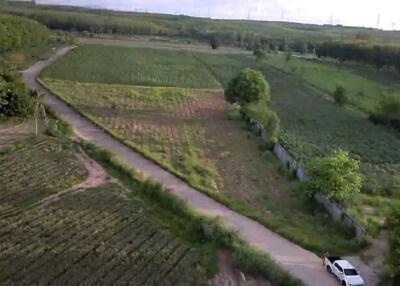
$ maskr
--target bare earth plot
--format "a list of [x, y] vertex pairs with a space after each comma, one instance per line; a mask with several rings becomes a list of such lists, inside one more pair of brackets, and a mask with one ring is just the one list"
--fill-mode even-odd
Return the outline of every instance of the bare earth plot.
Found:
[[[35, 131], [35, 123], [31, 120], [25, 120], [17, 118], [16, 119], [12, 119], [0, 124], [0, 149], [11, 145], [20, 140], [23, 140], [33, 136]], [[42, 124], [39, 125], [42, 126]]]

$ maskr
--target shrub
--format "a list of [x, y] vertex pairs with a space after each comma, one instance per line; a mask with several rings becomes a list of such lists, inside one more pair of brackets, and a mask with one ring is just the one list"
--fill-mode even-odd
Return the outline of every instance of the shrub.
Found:
[[230, 82], [225, 92], [226, 99], [231, 103], [237, 103], [241, 105], [244, 105], [248, 103], [258, 102], [262, 102], [266, 103], [270, 101], [270, 88], [262, 73], [258, 71], [250, 69], [246, 69], [241, 72], [234, 78]]
[[337, 86], [333, 94], [334, 101], [338, 106], [342, 106], [346, 105], [348, 101], [348, 97], [347, 96], [346, 91], [343, 86]]
[[399, 130], [400, 130], [400, 95], [392, 95], [390, 96], [384, 97], [380, 104], [380, 107], [378, 111], [370, 116], [371, 121], [377, 124], [390, 125]]
[[255, 49], [253, 53], [256, 58], [257, 62], [259, 62], [266, 59], [267, 55], [267, 48], [263, 47], [258, 47], [260, 48]]
[[220, 43], [217, 37], [215, 36], [211, 36], [210, 39], [210, 45], [213, 50], [215, 50], [219, 49], [220, 45]]
[[25, 117], [33, 113], [33, 100], [25, 86], [19, 79], [16, 75], [5, 71], [1, 72], [0, 70], [0, 117], [4, 117], [17, 116]]
[[393, 281], [392, 285], [396, 286], [400, 285], [400, 205], [397, 205], [397, 207], [394, 207], [387, 219], [388, 236], [390, 248], [389, 256], [388, 256], [386, 261], [388, 269], [387, 269], [389, 280]]
[[307, 169], [310, 179], [306, 184], [311, 193], [319, 192], [323, 194], [327, 197], [336, 201], [343, 202], [360, 192], [362, 186], [361, 181], [361, 177], [359, 173], [359, 161], [350, 158], [348, 152], [341, 150], [336, 150], [331, 156], [323, 158], [314, 159], [308, 164]]
[[262, 125], [268, 133], [269, 138], [268, 143], [271, 144], [275, 144], [278, 140], [280, 121], [276, 113], [269, 108], [266, 104], [260, 103], [249, 103], [244, 106], [242, 110], [247, 116], [256, 120]]

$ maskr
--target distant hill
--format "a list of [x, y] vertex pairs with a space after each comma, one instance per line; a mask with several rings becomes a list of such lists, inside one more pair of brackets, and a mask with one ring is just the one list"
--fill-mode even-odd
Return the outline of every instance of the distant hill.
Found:
[[206, 18], [199, 18], [180, 15], [175, 15], [129, 12], [119, 12], [107, 10], [62, 6], [34, 5], [30, 3], [10, 2], [8, 5], [2, 5], [0, 11], [33, 18], [50, 28], [72, 31], [95, 33], [103, 33], [127, 35], [142, 35], [175, 36], [198, 39], [205, 41], [216, 35], [222, 43], [226, 44], [252, 47], [259, 42], [273, 43], [281, 47], [288, 44], [296, 42], [312, 43], [335, 39], [359, 39], [400, 43], [400, 32], [394, 31], [386, 31], [368, 28], [336, 26], [264, 21], [236, 20], [218, 20]]

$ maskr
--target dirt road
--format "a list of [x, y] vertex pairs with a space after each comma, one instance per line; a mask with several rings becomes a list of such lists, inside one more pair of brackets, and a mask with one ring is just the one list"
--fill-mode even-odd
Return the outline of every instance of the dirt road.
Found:
[[340, 285], [334, 278], [327, 274], [322, 265], [322, 260], [313, 253], [302, 248], [271, 231], [255, 221], [241, 215], [197, 191], [178, 178], [111, 137], [88, 120], [82, 117], [78, 113], [56, 97], [50, 94], [36, 82], [36, 78], [43, 68], [58, 58], [66, 54], [69, 49], [65, 48], [57, 51], [51, 59], [39, 62], [23, 72], [23, 79], [30, 88], [35, 89], [44, 94], [43, 100], [45, 104], [52, 108], [59, 116], [71, 124], [79, 136], [115, 153], [125, 164], [142, 172], [146, 178], [151, 178], [171, 190], [173, 194], [182, 199], [199, 212], [210, 217], [219, 217], [229, 226], [237, 230], [245, 241], [272, 257], [280, 265], [294, 276], [302, 280], [306, 285], [315, 286], [335, 286]]

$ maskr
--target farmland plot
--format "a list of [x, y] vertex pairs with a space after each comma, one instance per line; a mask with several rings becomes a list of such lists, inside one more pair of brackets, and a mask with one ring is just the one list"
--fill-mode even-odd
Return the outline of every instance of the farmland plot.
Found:
[[60, 200], [44, 207], [29, 210], [20, 215], [0, 220], [0, 284], [5, 285], [197, 285], [206, 285], [206, 280], [196, 266], [198, 262], [197, 252], [157, 224], [143, 216], [140, 205], [124, 197], [119, 185], [109, 184], [100, 188], [65, 196]]
[[348, 63], [338, 63], [315, 59], [310, 60], [299, 58], [292, 58], [288, 63], [283, 56], [274, 55], [268, 57], [267, 63], [277, 68], [286, 72], [291, 73], [329, 94], [333, 94], [334, 90], [338, 85], [342, 85], [346, 90], [349, 97], [349, 102], [356, 107], [365, 112], [374, 112], [376, 111], [383, 96], [397, 92], [400, 86], [400, 78], [392, 72], [381, 71], [371, 67], [360, 64]]
[[0, 217], [15, 209], [19, 209], [38, 201], [48, 196], [71, 187], [79, 183], [85, 179], [87, 174], [85, 169], [75, 158], [72, 150], [66, 147], [64, 143], [56, 139], [44, 136], [39, 136], [23, 143], [19, 146], [0, 155]]
[[97, 123], [149, 157], [184, 177], [193, 185], [221, 197], [247, 214], [257, 218], [270, 227], [307, 247], [322, 253], [327, 249], [342, 253], [354, 248], [355, 244], [349, 243], [350, 234], [339, 231], [333, 234], [327, 230], [337, 226], [332, 223], [328, 216], [318, 211], [312, 213], [303, 200], [298, 199], [290, 190], [293, 186], [278, 170], [279, 165], [271, 154], [259, 150], [257, 140], [239, 127], [240, 122], [226, 120], [227, 105], [220, 91], [188, 90], [165, 88], [145, 88], [126, 86], [76, 83], [51, 79], [42, 79], [48, 88]]
[[91, 45], [85, 45], [73, 50], [67, 55], [45, 70], [42, 76], [66, 80], [93, 83], [106, 83], [140, 85], [177, 87], [198, 88], [218, 88], [219, 84], [208, 71], [204, 66], [200, 65], [190, 52], [186, 51], [161, 50], [157, 49], [111, 47]]

